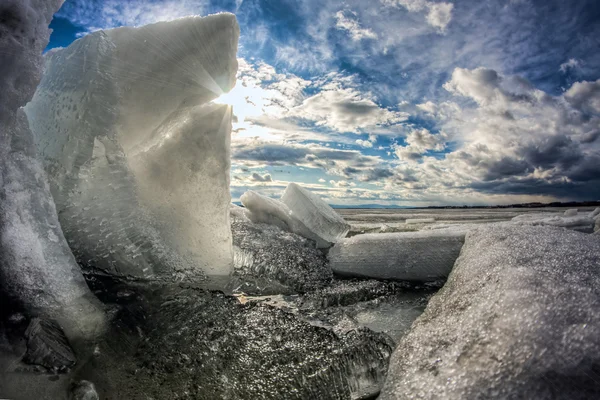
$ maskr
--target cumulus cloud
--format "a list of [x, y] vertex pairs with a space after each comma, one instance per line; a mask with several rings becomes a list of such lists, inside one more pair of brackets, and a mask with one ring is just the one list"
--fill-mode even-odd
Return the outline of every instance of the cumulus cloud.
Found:
[[358, 139], [356, 142], [359, 146], [366, 148], [373, 148], [373, 144], [371, 141]]
[[474, 189], [490, 191], [513, 191], [517, 193], [551, 193], [557, 196], [577, 195], [592, 198], [600, 193], [598, 168], [600, 157], [600, 147], [598, 129], [600, 125], [600, 81], [575, 83], [563, 96], [552, 96], [534, 87], [531, 83], [520, 77], [504, 76], [493, 70], [479, 68], [474, 70], [456, 69], [445, 87], [454, 94], [476, 102], [475, 108], [465, 105], [448, 128], [460, 131], [461, 148], [447, 155], [441, 165], [452, 168], [454, 174], [462, 176]]
[[329, 85], [324, 86], [322, 91], [304, 100], [302, 104], [292, 110], [291, 115], [300, 118], [313, 121], [319, 126], [323, 126], [339, 132], [347, 132], [358, 133], [366, 129], [381, 126], [388, 126], [400, 123], [408, 119], [408, 113], [390, 110], [377, 104], [368, 93], [364, 93], [353, 87], [344, 87], [339, 81]]
[[395, 153], [400, 160], [407, 161], [419, 161], [426, 152], [431, 151], [439, 152], [445, 150], [447, 137], [444, 133], [433, 134], [428, 130], [424, 128], [420, 129], [414, 129], [409, 133], [405, 139], [406, 145], [404, 146], [397, 145], [393, 146]]
[[361, 27], [357, 19], [356, 13], [339, 11], [335, 14], [336, 22], [336, 28], [338, 29], [347, 31], [351, 38], [355, 41], [359, 41], [363, 39], [377, 39], [378, 37], [376, 33], [369, 29]]
[[251, 176], [251, 180], [257, 182], [272, 182], [272, 178], [270, 174], [266, 174], [262, 176], [257, 173], [253, 173]]
[[405, 8], [410, 12], [420, 12], [424, 11], [427, 12], [426, 19], [429, 24], [443, 32], [451, 21], [452, 17], [452, 13], [454, 6], [452, 3], [442, 2], [437, 3], [435, 2], [424, 0], [382, 0], [383, 3], [391, 6], [400, 7], [400, 6]]

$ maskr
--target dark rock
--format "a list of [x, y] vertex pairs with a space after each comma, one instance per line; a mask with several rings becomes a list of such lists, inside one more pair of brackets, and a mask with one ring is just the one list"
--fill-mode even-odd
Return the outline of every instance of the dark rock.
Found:
[[53, 321], [38, 318], [34, 318], [30, 323], [25, 333], [27, 340], [27, 351], [23, 359], [24, 363], [42, 366], [52, 370], [63, 370], [72, 366], [76, 363], [76, 357], [64, 333], [59, 325]]

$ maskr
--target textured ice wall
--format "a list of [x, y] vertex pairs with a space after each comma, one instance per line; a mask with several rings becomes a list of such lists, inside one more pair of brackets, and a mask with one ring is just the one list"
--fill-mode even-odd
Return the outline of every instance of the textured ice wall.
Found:
[[100, 268], [114, 274], [150, 278], [179, 271], [183, 275], [201, 269], [209, 275], [228, 275], [232, 267], [231, 233], [229, 226], [229, 187], [231, 107], [209, 102], [233, 87], [237, 68], [236, 54], [239, 28], [233, 14], [219, 14], [203, 18], [192, 17], [135, 28], [126, 27], [89, 34], [65, 49], [53, 52], [47, 57], [44, 76], [32, 102], [26, 108], [38, 149], [43, 158], [65, 234], [79, 262], [91, 268]]
[[415, 232], [362, 234], [341, 240], [332, 247], [328, 254], [331, 269], [336, 273], [342, 275], [386, 279], [417, 281], [433, 281], [447, 277], [459, 255], [464, 242], [465, 230], [461, 229], [443, 229]]
[[600, 357], [600, 242], [594, 236], [551, 227], [515, 226], [511, 224], [500, 224], [480, 228], [468, 234], [461, 254], [445, 286], [430, 301], [424, 313], [414, 324], [393, 355], [381, 399], [481, 399], [500, 398], [523, 399], [575, 399], [598, 398], [600, 394], [599, 369]]
[[98, 302], [89, 290], [61, 231], [56, 210], [41, 163], [37, 160], [33, 138], [26, 116], [21, 108], [31, 98], [39, 81], [42, 62], [42, 50], [46, 47], [49, 37], [48, 26], [54, 13], [63, 2], [58, 0], [3, 0], [0, 5], [0, 279], [3, 292], [21, 303], [32, 312], [57, 319], [71, 338], [82, 336], [88, 337], [94, 335], [104, 325], [104, 315]]

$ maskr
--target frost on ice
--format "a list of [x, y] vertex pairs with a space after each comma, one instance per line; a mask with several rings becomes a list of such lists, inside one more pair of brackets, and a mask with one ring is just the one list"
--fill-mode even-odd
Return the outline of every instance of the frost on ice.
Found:
[[332, 270], [336, 273], [341, 275], [373, 278], [415, 281], [433, 281], [447, 277], [459, 255], [464, 241], [465, 231], [461, 229], [443, 229], [429, 231], [394, 233], [380, 233], [359, 235], [344, 239], [337, 243], [329, 252], [328, 256]]
[[63, 1], [21, 0], [5, 0], [0, 3], [0, 52], [3, 56], [0, 65], [0, 283], [4, 292], [27, 308], [32, 313], [56, 319], [70, 337], [89, 337], [94, 335], [104, 326], [104, 316], [99, 303], [89, 290], [64, 237], [58, 219], [56, 210], [41, 163], [36, 158], [36, 151], [27, 118], [21, 108], [30, 100], [39, 81], [42, 61], [41, 55], [48, 42], [49, 34], [48, 23]]
[[290, 183], [283, 194], [281, 201], [264, 196], [252, 191], [246, 192], [241, 198], [242, 203], [247, 209], [247, 216], [251, 221], [270, 224], [313, 240], [318, 248], [328, 248], [346, 235], [350, 229], [350, 225], [326, 203], [316, 195], [294, 183]]
[[62, 50], [51, 52], [46, 60], [44, 76], [32, 101], [26, 109], [38, 150], [42, 156], [65, 235], [80, 263], [90, 268], [98, 268], [114, 274], [150, 278], [175, 271], [185, 274], [200, 268], [208, 275], [229, 275], [233, 264], [229, 220], [229, 188], [231, 107], [209, 102], [233, 87], [237, 68], [236, 54], [239, 28], [233, 14], [219, 14], [203, 18], [192, 17], [135, 28], [126, 27], [90, 34]]
[[418, 392], [420, 398], [559, 398], [570, 399], [597, 398], [600, 394], [596, 368], [600, 363], [600, 283], [600, 242], [591, 235], [551, 227], [500, 224], [482, 227], [467, 234], [465, 245], [445, 286], [430, 301], [424, 313], [415, 322], [394, 353], [381, 399], [408, 399]]

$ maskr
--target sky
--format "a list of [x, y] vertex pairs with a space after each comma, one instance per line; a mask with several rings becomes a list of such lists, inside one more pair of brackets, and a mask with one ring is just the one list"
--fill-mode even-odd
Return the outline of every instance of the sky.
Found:
[[479, 205], [600, 199], [600, 3], [596, 0], [462, 0], [458, 1], [399, 0], [67, 0], [50, 25], [53, 31], [49, 48], [68, 46], [72, 41], [98, 29], [141, 25], [191, 15], [206, 15], [223, 11], [235, 13], [241, 28], [237, 86], [219, 100], [233, 105], [231, 192], [234, 202], [248, 189], [277, 198], [292, 180], [310, 188], [331, 204], [419, 206], [440, 205]]

